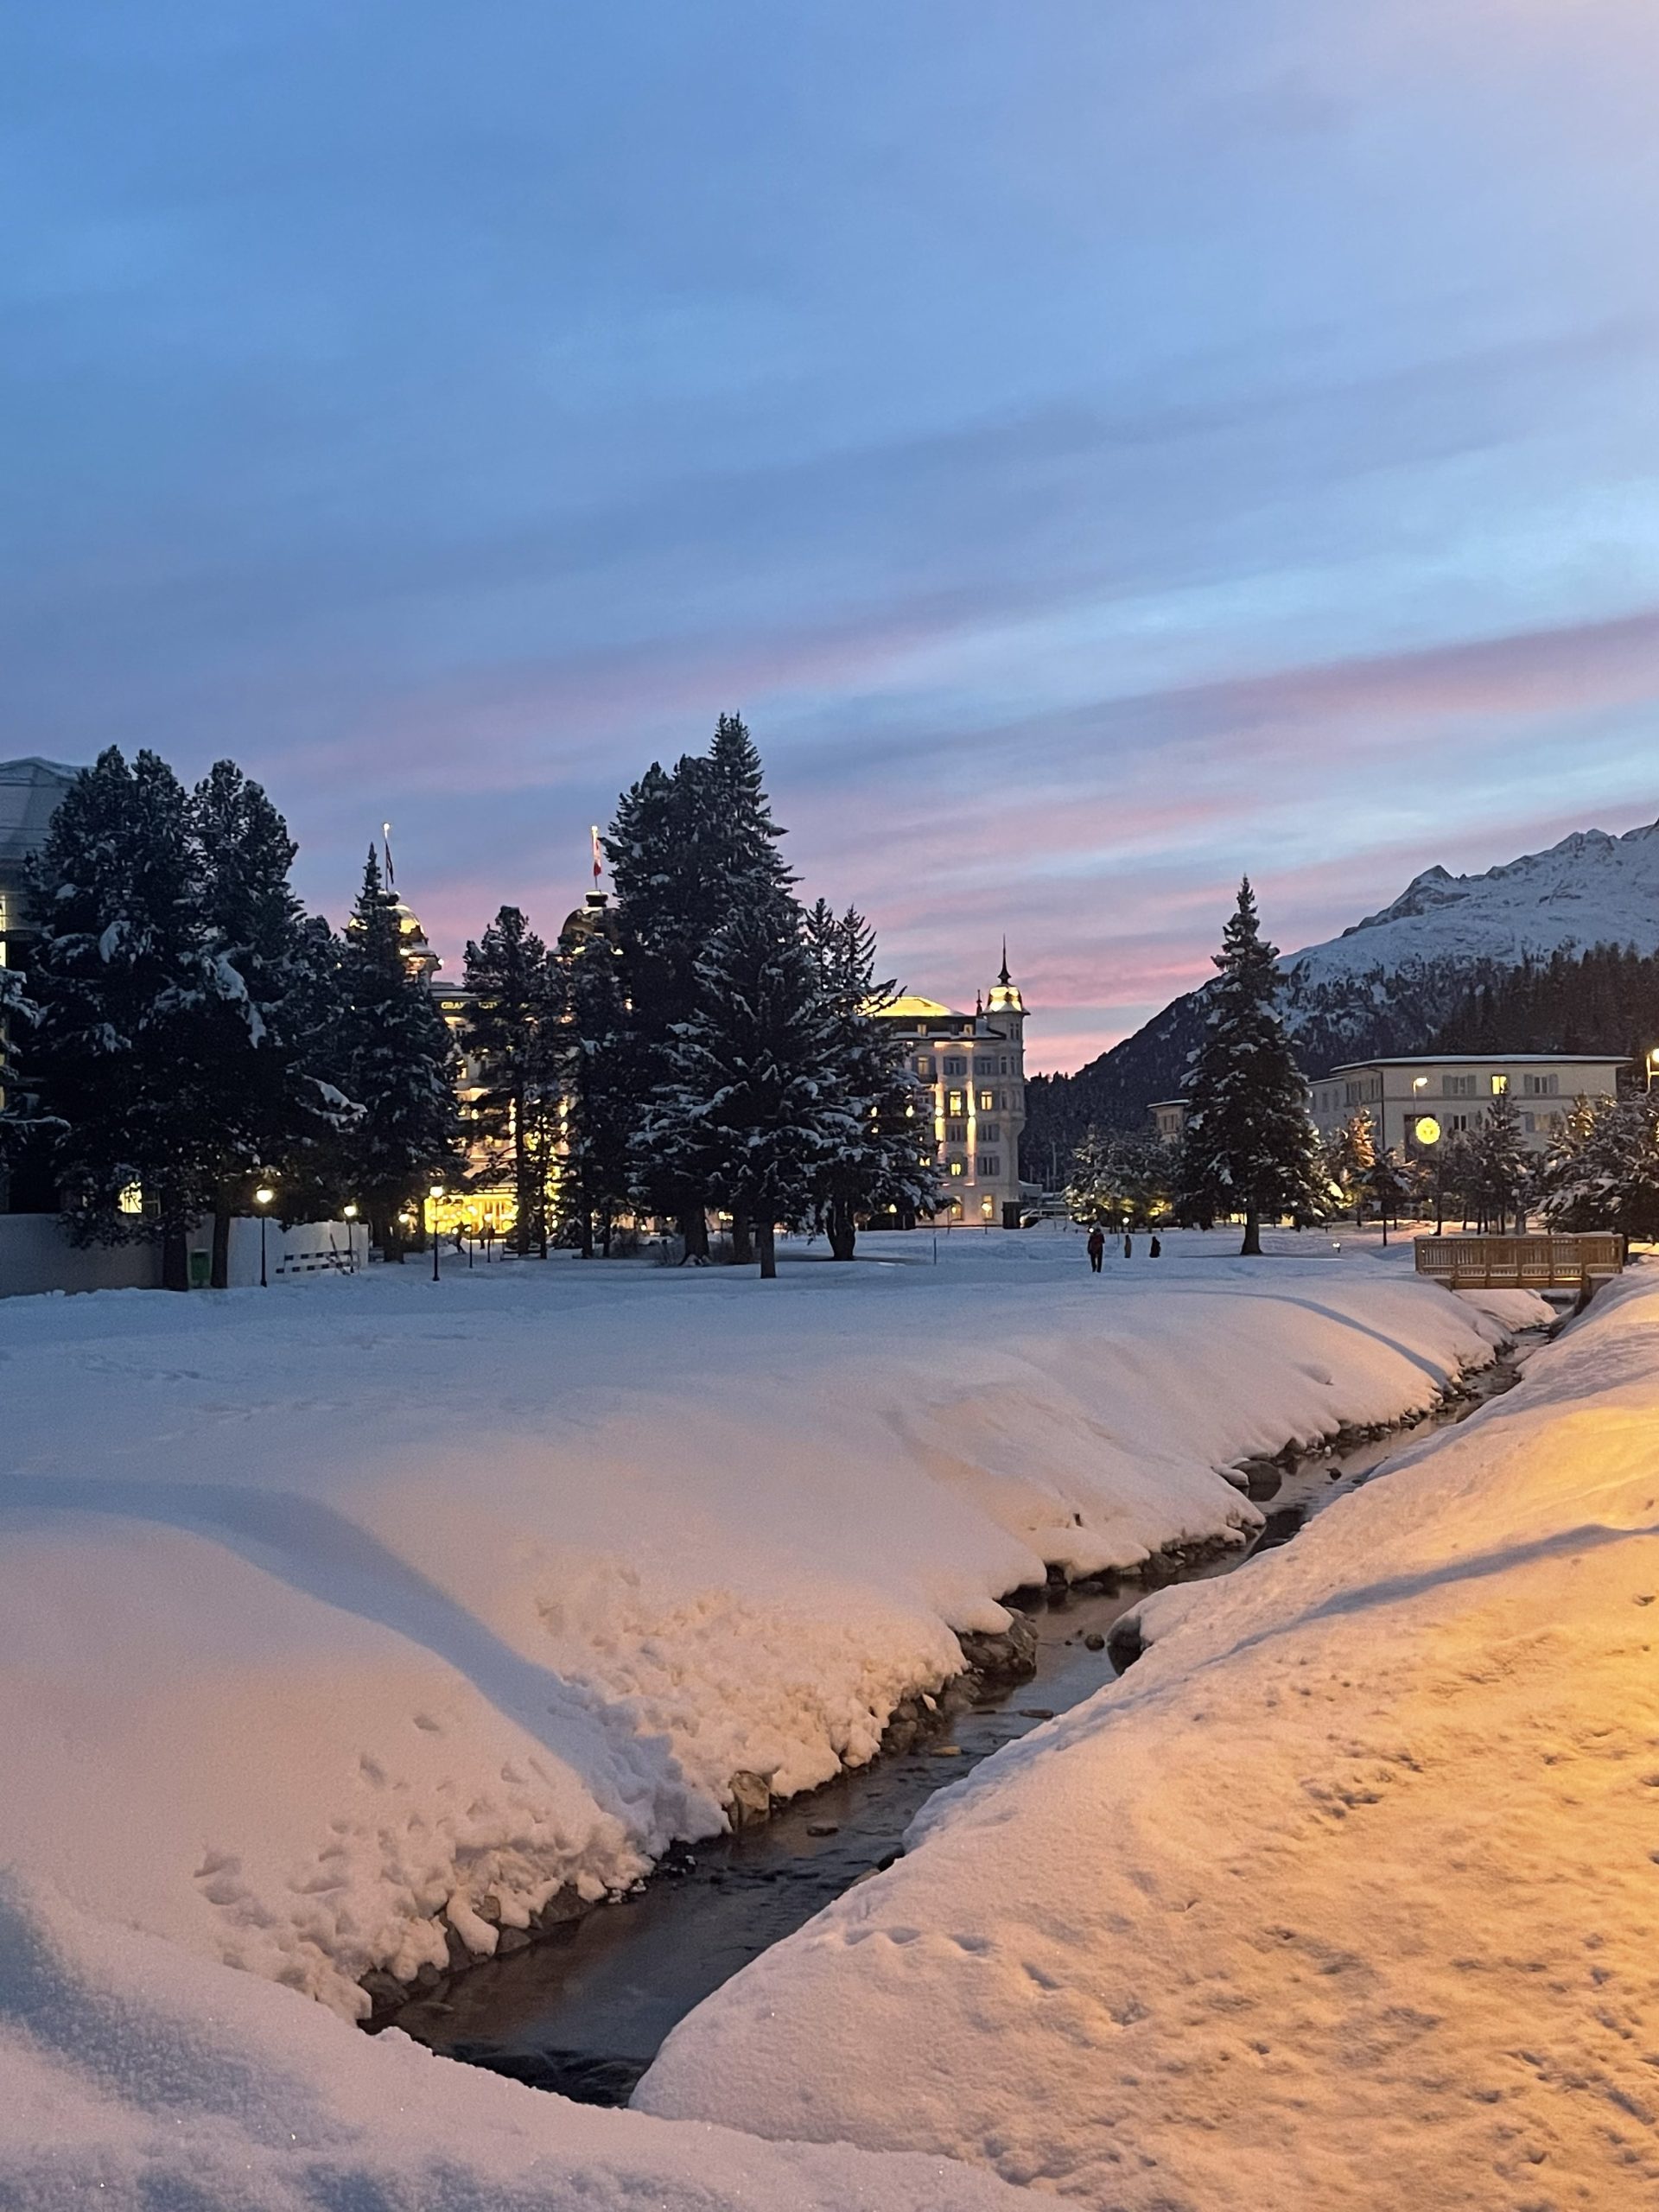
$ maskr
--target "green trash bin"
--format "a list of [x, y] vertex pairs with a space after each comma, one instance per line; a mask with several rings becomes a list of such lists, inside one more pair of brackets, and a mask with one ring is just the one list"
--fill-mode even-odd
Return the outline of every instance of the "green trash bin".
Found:
[[211, 1273], [211, 1255], [207, 1251], [192, 1249], [188, 1255], [189, 1284], [191, 1288], [207, 1287], [209, 1284]]

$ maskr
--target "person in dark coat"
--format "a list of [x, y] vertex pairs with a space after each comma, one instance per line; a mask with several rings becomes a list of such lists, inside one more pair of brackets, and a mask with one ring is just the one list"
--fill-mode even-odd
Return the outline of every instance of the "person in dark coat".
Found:
[[1161, 1255], [1161, 1244], [1160, 1237], [1154, 1233], [1150, 1238], [1149, 1251], [1149, 1257], [1155, 1259]]
[[1126, 1260], [1133, 1257], [1132, 1239], [1131, 1235], [1126, 1232], [1123, 1241], [1123, 1255]]
[[1098, 1274], [1102, 1270], [1105, 1240], [1102, 1229], [1096, 1224], [1091, 1230], [1087, 1241], [1087, 1252], [1091, 1271]]

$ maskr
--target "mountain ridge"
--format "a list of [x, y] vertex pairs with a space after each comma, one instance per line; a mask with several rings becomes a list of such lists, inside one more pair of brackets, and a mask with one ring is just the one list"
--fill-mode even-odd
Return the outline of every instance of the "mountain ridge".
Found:
[[[1438, 863], [1418, 873], [1395, 899], [1322, 943], [1281, 956], [1283, 1011], [1306, 1073], [1316, 1078], [1340, 1061], [1420, 1051], [1469, 993], [1532, 961], [1615, 944], [1649, 956], [1659, 952], [1659, 821], [1617, 835], [1596, 828], [1573, 831], [1550, 847], [1474, 874], [1455, 875]], [[1027, 1174], [1045, 1181], [1089, 1126], [1140, 1128], [1152, 1100], [1178, 1095], [1202, 1028], [1205, 985], [1179, 997], [1132, 1035], [1071, 1075], [1035, 1078], [1029, 1086], [1024, 1161]]]

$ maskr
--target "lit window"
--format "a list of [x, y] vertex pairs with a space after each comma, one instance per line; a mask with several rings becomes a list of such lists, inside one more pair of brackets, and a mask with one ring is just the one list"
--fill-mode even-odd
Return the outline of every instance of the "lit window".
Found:
[[954, 1157], [948, 1162], [948, 1173], [953, 1178], [960, 1178], [965, 1173], [965, 1162], [961, 1157]]
[[1500, 1096], [1507, 1093], [1509, 1087], [1509, 1076], [1505, 1073], [1493, 1073], [1491, 1077], [1491, 1089], [1493, 1096]]
[[979, 1111], [982, 1114], [993, 1110], [995, 1101], [994, 1093], [988, 1090], [982, 1090], [978, 1096], [978, 1103]]
[[964, 1112], [964, 1094], [959, 1090], [952, 1090], [948, 1093], [946, 1109], [948, 1115], [959, 1116]]
[[123, 1187], [118, 1197], [118, 1209], [122, 1214], [134, 1216], [142, 1214], [143, 1208], [143, 1191], [140, 1183], [133, 1182]]

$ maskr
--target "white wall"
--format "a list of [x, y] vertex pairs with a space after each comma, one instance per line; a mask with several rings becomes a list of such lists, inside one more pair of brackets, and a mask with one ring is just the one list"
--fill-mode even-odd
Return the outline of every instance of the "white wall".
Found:
[[[54, 1215], [0, 1214], [0, 1298], [52, 1292], [79, 1293], [112, 1288], [160, 1288], [162, 1260], [159, 1244], [77, 1249], [71, 1244]], [[268, 1276], [274, 1282], [337, 1271], [337, 1263], [354, 1259], [359, 1268], [367, 1264], [368, 1236], [365, 1224], [337, 1223], [283, 1227], [273, 1221], [266, 1224]], [[237, 1219], [232, 1223], [229, 1271], [231, 1287], [257, 1287], [260, 1280], [260, 1223], [256, 1219]], [[211, 1252], [212, 1224], [204, 1220], [188, 1239], [192, 1252]]]

